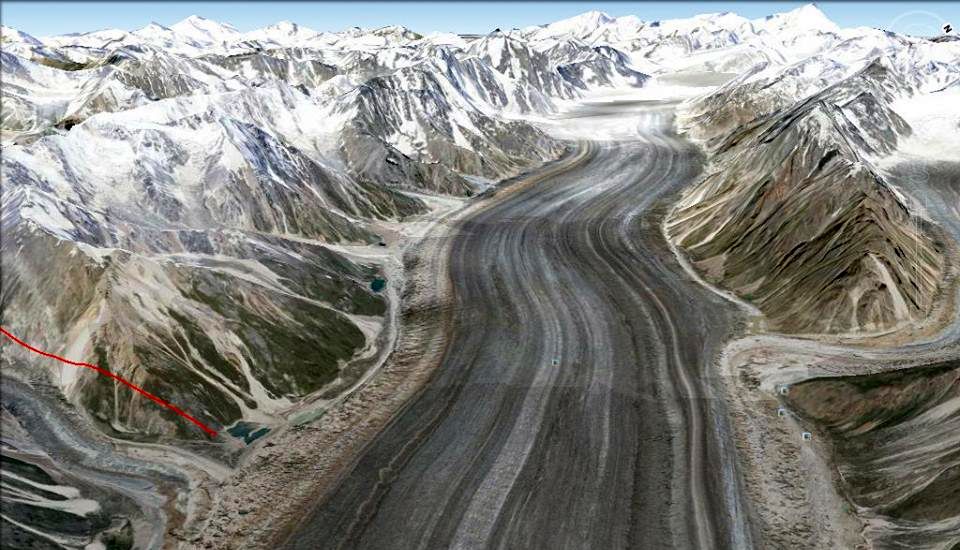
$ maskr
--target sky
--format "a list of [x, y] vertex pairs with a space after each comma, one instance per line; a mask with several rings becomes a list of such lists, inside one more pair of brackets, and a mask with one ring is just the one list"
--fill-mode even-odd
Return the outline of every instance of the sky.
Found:
[[[289, 20], [318, 31], [337, 31], [351, 26], [370, 27], [399, 24], [420, 32], [447, 31], [462, 33], [487, 33], [498, 27], [505, 29], [547, 23], [592, 10], [600, 10], [614, 16], [633, 14], [647, 21], [693, 16], [697, 14], [730, 11], [751, 19], [800, 7], [805, 2], [720, 2], [552, 2], [454, 2], [201, 2], [181, 1], [159, 2], [56, 2], [2, 0], [0, 4], [0, 22], [36, 36], [41, 36], [115, 28], [134, 30], [153, 21], [168, 26], [193, 14], [230, 24], [242, 31], [252, 30], [283, 20]], [[825, 14], [842, 27], [871, 26], [908, 34], [925, 35], [937, 34], [943, 23], [950, 22], [956, 28], [960, 23], [960, 2], [828, 2], [816, 2]]]

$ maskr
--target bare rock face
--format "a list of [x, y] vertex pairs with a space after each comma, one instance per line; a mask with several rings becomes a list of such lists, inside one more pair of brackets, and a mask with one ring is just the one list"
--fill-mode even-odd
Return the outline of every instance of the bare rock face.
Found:
[[[834, 86], [795, 106], [758, 119], [713, 140], [714, 159], [701, 183], [687, 192], [668, 221], [668, 231], [710, 280], [757, 304], [777, 330], [789, 332], [869, 332], [883, 330], [924, 317], [931, 308], [946, 263], [940, 246], [922, 221], [913, 216], [899, 196], [870, 165], [867, 155], [889, 152], [910, 127], [886, 105], [891, 80], [881, 67], [870, 66], [845, 85]], [[865, 79], [877, 84], [872, 87], [860, 86]]]
[[841, 490], [869, 520], [863, 534], [876, 548], [950, 548], [960, 531], [960, 364], [953, 362], [878, 374], [812, 380], [793, 386], [787, 399], [793, 409], [831, 440], [841, 478]]
[[500, 119], [494, 115], [499, 109], [510, 108], [525, 112], [554, 109], [548, 99], [527, 84], [509, 82], [477, 58], [461, 61], [448, 52], [440, 52], [436, 58], [371, 79], [358, 89], [352, 100], [352, 117], [341, 137], [341, 152], [347, 164], [361, 181], [370, 181], [387, 187], [408, 186], [449, 194], [471, 194], [474, 188], [463, 176], [476, 176], [492, 179], [505, 177], [554, 157], [562, 151], [563, 145], [527, 123]]
[[[137, 251], [65, 241], [5, 209], [3, 252], [4, 287], [2, 299], [12, 330], [33, 335], [35, 345], [83, 358], [175, 403], [194, 403], [192, 414], [215, 429], [269, 412], [336, 379], [345, 363], [366, 346], [373, 344], [357, 325], [356, 317], [375, 318], [385, 314], [385, 299], [370, 290], [368, 282], [381, 275], [376, 267], [355, 264], [320, 245], [238, 230], [183, 231], [138, 229]], [[83, 406], [106, 430], [120, 436], [160, 436], [195, 439], [206, 436], [167, 410], [117, 387], [111, 380], [70, 366], [51, 376], [69, 399]], [[4, 349], [10, 358], [27, 359], [21, 349]]]

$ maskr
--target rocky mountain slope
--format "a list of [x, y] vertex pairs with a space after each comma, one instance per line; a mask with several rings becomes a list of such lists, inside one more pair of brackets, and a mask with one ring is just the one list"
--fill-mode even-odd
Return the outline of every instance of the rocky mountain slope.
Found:
[[678, 128], [704, 146], [709, 161], [700, 182], [684, 192], [666, 222], [667, 233], [704, 279], [759, 307], [766, 325], [729, 344], [721, 361], [728, 377], [728, 393], [738, 416], [738, 446], [765, 540], [775, 546], [820, 548], [823, 544], [880, 548], [954, 548], [960, 541], [958, 514], [950, 499], [957, 494], [956, 460], [957, 438], [950, 428], [956, 420], [957, 328], [955, 312], [958, 218], [956, 184], [958, 114], [953, 101], [959, 80], [960, 54], [955, 40], [904, 36], [872, 29], [842, 30], [817, 53], [801, 59], [765, 60], [681, 107]]
[[912, 129], [890, 106], [896, 99], [931, 90], [957, 79], [958, 50], [931, 42], [892, 37], [890, 49], [860, 48], [861, 57], [854, 70], [837, 62], [823, 64], [827, 55], [785, 67], [774, 73], [747, 75], [692, 103], [685, 126], [707, 144], [713, 159], [702, 182], [687, 192], [668, 222], [669, 232], [709, 279], [758, 304], [779, 331], [796, 332], [874, 332], [925, 319], [939, 291], [947, 261], [936, 230], [909, 210], [905, 200], [874, 167], [871, 160], [890, 154]]
[[842, 490], [869, 520], [864, 534], [879, 547], [940, 548], [950, 548], [960, 536], [960, 449], [957, 445], [957, 431], [960, 426], [960, 363], [950, 362], [881, 374], [813, 380], [797, 385], [787, 400], [807, 421], [825, 431], [835, 442], [838, 467], [843, 479]]
[[[101, 365], [175, 403], [188, 403], [197, 418], [215, 427], [266, 423], [310, 393], [347, 384], [343, 370], [355, 359], [370, 356], [378, 347], [388, 305], [372, 284], [385, 276], [380, 265], [356, 262], [327, 244], [369, 245], [380, 241], [377, 224], [398, 222], [428, 210], [419, 193], [470, 196], [494, 181], [558, 156], [565, 146], [522, 119], [555, 112], [555, 103], [603, 86], [642, 86], [646, 80], [622, 51], [579, 43], [554, 60], [523, 38], [506, 38], [497, 32], [471, 42], [441, 36], [425, 37], [400, 26], [321, 33], [285, 22], [247, 33], [210, 20], [193, 16], [168, 28], [154, 23], [133, 32], [109, 30], [39, 39], [4, 26], [2, 109], [4, 326], [42, 348]], [[106, 431], [126, 437], [203, 438], [171, 413], [121, 391], [94, 374], [51, 366], [49, 375], [71, 401], [87, 409]], [[22, 351], [10, 349], [11, 375], [33, 378], [32, 362]], [[510, 57], [493, 51], [509, 39]]]

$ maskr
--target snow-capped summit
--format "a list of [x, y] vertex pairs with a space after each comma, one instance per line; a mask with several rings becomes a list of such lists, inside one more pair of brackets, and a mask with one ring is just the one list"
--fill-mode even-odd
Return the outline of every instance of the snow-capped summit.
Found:
[[537, 36], [542, 38], [557, 37], [569, 34], [576, 37], [581, 37], [589, 35], [596, 31], [600, 27], [614, 22], [616, 19], [603, 12], [594, 10], [566, 19], [555, 22], [543, 27], [537, 32]]
[[171, 29], [155, 22], [152, 22], [142, 28], [134, 31], [134, 34], [145, 37], [164, 36], [169, 36], [175, 33]]
[[233, 40], [239, 37], [241, 33], [235, 28], [230, 25], [217, 22], [195, 15], [193, 15], [171, 26], [170, 29], [178, 34], [195, 42], [203, 44], [222, 44]]
[[321, 35], [322, 33], [306, 27], [301, 26], [291, 21], [282, 21], [272, 25], [246, 33], [243, 37], [248, 40], [254, 40], [267, 43], [271, 43], [283, 46], [296, 46]]
[[807, 32], [824, 32], [837, 33], [841, 29], [832, 21], [814, 4], [807, 4], [801, 7], [785, 13], [772, 15], [754, 22], [755, 27], [771, 33], [784, 32], [796, 33]]
[[0, 42], [5, 45], [13, 43], [19, 43], [34, 46], [39, 46], [43, 44], [40, 41], [31, 35], [10, 27], [4, 26], [0, 26]]
[[392, 25], [371, 29], [367, 28], [353, 27], [338, 32], [330, 36], [334, 37], [337, 47], [342, 49], [359, 50], [374, 48], [385, 48], [406, 45], [412, 42], [424, 38], [421, 34], [399, 25]]
[[[132, 34], [153, 45], [164, 48], [175, 48], [178, 46], [182, 46], [185, 41], [184, 37], [169, 28], [154, 22], [152, 22], [146, 26], [133, 32]], [[191, 40], [189, 42], [191, 46], [198, 46]]]
[[128, 39], [132, 33], [123, 30], [112, 28], [82, 33], [74, 33], [50, 37], [44, 37], [42, 40], [45, 44], [57, 47], [59, 46], [101, 47], [104, 43], [111, 42], [119, 42]]
[[[61, 53], [46, 47], [40, 40], [29, 34], [7, 26], [0, 26], [0, 42], [4, 54], [11, 54], [28, 59], [40, 58], [55, 62], [69, 62]], [[4, 63], [12, 59], [4, 57]], [[6, 68], [3, 76], [7, 77]], [[4, 94], [4, 100], [9, 99]], [[9, 83], [9, 79], [4, 82]]]
[[300, 27], [297, 23], [288, 20], [284, 20], [264, 28], [288, 35], [296, 34], [302, 31], [309, 32], [315, 32], [308, 28], [304, 27]]
[[422, 39], [422, 35], [403, 26], [399, 25], [390, 25], [381, 27], [368, 31], [372, 35], [400, 42]]
[[699, 15], [690, 19], [693, 21], [697, 21], [716, 29], [720, 29], [728, 31], [735, 31], [741, 28], [748, 20], [745, 18], [733, 12], [723, 12], [719, 13], [715, 13]]
[[681, 35], [688, 35], [697, 33], [708, 34], [716, 34], [720, 33], [731, 34], [737, 33], [749, 20], [734, 13], [728, 12], [718, 13], [700, 14], [693, 17], [652, 22], [644, 30], [644, 34], [663, 36], [672, 34]]
[[466, 49], [469, 43], [464, 38], [457, 34], [448, 32], [433, 32], [426, 35], [421, 39], [420, 43], [438, 46], [449, 46], [461, 49]]

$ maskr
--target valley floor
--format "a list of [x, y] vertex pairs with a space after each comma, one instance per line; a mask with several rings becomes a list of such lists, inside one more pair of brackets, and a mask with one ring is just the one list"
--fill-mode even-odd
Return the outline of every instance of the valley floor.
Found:
[[284, 548], [311, 548], [320, 537], [332, 547], [394, 548], [399, 547], [626, 547], [643, 543], [671, 547], [746, 547], [754, 536], [740, 490], [727, 414], [711, 367], [737, 321], [734, 307], [686, 277], [658, 229], [665, 199], [696, 177], [701, 159], [695, 148], [671, 134], [673, 105], [618, 101], [579, 108], [573, 118], [613, 121], [633, 129], [633, 138], [583, 143], [575, 158], [531, 177], [533, 184], [515, 190], [452, 226], [449, 267], [454, 298], [449, 343], [426, 387], [395, 416], [284, 539]]

